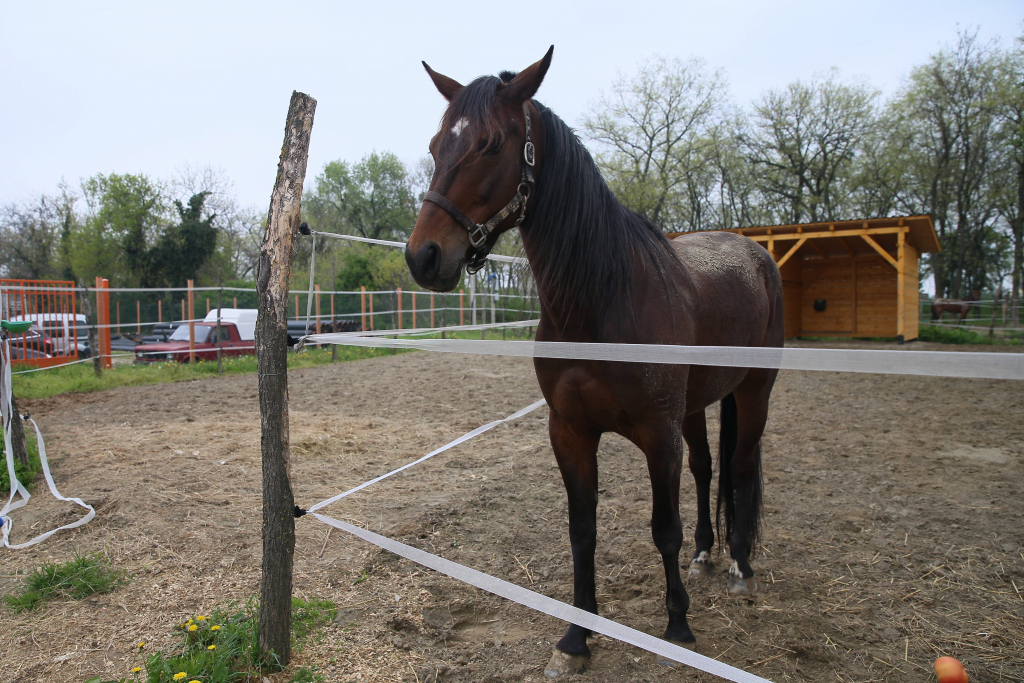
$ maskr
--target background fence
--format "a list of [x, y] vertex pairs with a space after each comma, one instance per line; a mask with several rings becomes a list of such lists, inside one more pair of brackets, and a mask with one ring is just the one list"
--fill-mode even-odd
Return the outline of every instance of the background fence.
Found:
[[[15, 320], [23, 316], [40, 321], [29, 333], [12, 336], [13, 364], [41, 367], [65, 363], [87, 353], [103, 355], [105, 367], [110, 367], [112, 351], [130, 351], [161, 323], [200, 321], [219, 307], [256, 309], [257, 295], [255, 287], [192, 287], [155, 289], [110, 287], [107, 279], [97, 278], [94, 288], [75, 287], [73, 282], [0, 280], [3, 318]], [[289, 294], [288, 321], [305, 321], [309, 311], [311, 331], [347, 331], [420, 328], [510, 322], [533, 319], [540, 314], [536, 295], [513, 287], [502, 287], [495, 276], [479, 282], [473, 277], [467, 287], [451, 293], [393, 290], [326, 291], [315, 288], [311, 302], [308, 290], [292, 290]], [[88, 345], [88, 330], [96, 329], [96, 351]], [[89, 306], [84, 305], [83, 297], [89, 297]]]

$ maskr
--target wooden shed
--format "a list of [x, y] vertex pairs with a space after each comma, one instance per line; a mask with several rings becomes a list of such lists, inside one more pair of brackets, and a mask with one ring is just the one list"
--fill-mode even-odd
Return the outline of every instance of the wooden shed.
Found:
[[757, 241], [772, 254], [780, 268], [783, 280], [785, 300], [785, 336], [789, 338], [805, 336], [858, 337], [894, 337], [900, 342], [918, 338], [919, 274], [920, 254], [941, 251], [938, 239], [929, 215], [862, 220], [743, 228], [731, 230]]

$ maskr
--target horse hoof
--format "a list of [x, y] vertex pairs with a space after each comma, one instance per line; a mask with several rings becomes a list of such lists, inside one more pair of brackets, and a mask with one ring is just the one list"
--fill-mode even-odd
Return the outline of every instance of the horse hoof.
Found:
[[589, 657], [580, 655], [570, 655], [561, 651], [556, 649], [544, 671], [545, 675], [549, 678], [553, 679], [558, 678], [564, 675], [579, 674], [584, 672], [589, 661]]
[[[668, 658], [661, 655], [656, 655], [656, 664], [665, 667], [675, 667], [680, 665], [680, 662]], [[684, 642], [676, 640], [666, 640], [669, 642], [680, 647], [690, 650], [695, 650], [696, 645], [696, 641]]]
[[736, 597], [749, 597], [756, 591], [756, 580], [754, 576], [746, 578], [741, 577], [730, 574], [728, 578], [728, 595]]
[[714, 563], [707, 561], [692, 561], [690, 564], [688, 574], [690, 577], [698, 579], [711, 577], [714, 573], [715, 569]]

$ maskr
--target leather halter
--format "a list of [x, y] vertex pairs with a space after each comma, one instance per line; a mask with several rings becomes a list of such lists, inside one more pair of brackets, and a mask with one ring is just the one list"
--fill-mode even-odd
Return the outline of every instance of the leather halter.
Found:
[[493, 245], [487, 246], [486, 242], [489, 235], [497, 226], [509, 216], [520, 210], [520, 213], [512, 227], [520, 227], [525, 217], [526, 205], [535, 184], [533, 169], [535, 161], [535, 148], [531, 138], [531, 121], [528, 101], [522, 105], [525, 117], [525, 141], [523, 156], [522, 176], [515, 196], [497, 213], [484, 223], [480, 224], [474, 222], [444, 196], [434, 191], [425, 192], [424, 199], [441, 207], [468, 231], [470, 241], [474, 251], [466, 265], [467, 274], [474, 274], [482, 268]]

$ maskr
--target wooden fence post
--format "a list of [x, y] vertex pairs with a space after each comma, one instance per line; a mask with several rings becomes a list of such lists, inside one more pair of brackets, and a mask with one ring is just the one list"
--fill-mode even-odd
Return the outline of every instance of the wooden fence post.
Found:
[[111, 345], [110, 310], [109, 301], [109, 279], [97, 277], [97, 319], [102, 326], [98, 329], [98, 344], [102, 358], [102, 364], [105, 369], [112, 369]]
[[361, 293], [361, 331], [367, 331], [366, 308], [366, 289], [365, 285], [360, 287]]
[[196, 361], [195, 350], [195, 335], [194, 312], [194, 303], [193, 280], [187, 280], [188, 313], [189, 345], [189, 363], [193, 365]]
[[258, 312], [256, 343], [261, 430], [263, 514], [262, 540], [263, 550], [258, 643], [264, 657], [273, 653], [283, 666], [289, 663], [293, 561], [295, 538], [294, 500], [290, 480], [290, 467], [287, 362], [288, 295], [292, 246], [300, 221], [301, 198], [316, 100], [295, 90], [292, 94], [286, 121], [284, 141], [269, 210], [267, 225], [260, 251], [257, 274]]
[[397, 325], [397, 329], [403, 329], [402, 316], [403, 316], [402, 295], [402, 290], [399, 286], [397, 289], [397, 308], [398, 312], [397, 317], [398, 324]]

